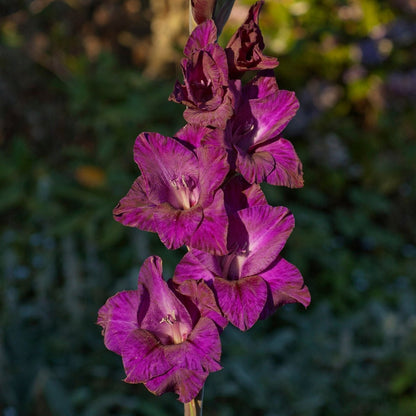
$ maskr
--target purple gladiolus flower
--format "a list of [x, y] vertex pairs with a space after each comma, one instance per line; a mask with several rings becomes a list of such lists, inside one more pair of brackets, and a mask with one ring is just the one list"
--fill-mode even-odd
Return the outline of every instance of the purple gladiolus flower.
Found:
[[169, 249], [175, 249], [185, 245], [218, 254], [224, 254], [226, 250], [226, 240], [228, 221], [224, 205], [223, 191], [219, 188], [228, 172], [229, 168], [223, 149], [206, 146], [199, 147], [193, 151], [175, 139], [155, 133], [143, 133], [137, 137], [134, 148], [134, 158], [142, 173], [136, 180], [128, 193], [119, 203], [113, 211], [115, 219], [125, 225], [158, 233], [161, 240]]
[[272, 69], [278, 66], [278, 60], [273, 57], [266, 57], [262, 52], [265, 46], [259, 26], [258, 27], [260, 10], [264, 3], [264, 0], [256, 2], [250, 9], [246, 20], [233, 36], [230, 40], [225, 50], [228, 61], [230, 78], [239, 78], [245, 71], [252, 70]]
[[257, 183], [266, 182], [271, 184], [295, 188], [303, 186], [303, 180], [302, 165], [291, 143], [279, 135], [295, 114], [300, 105], [294, 93], [289, 91], [279, 89], [272, 71], [262, 71], [260, 74], [242, 88], [240, 103], [235, 115], [228, 123], [224, 135], [224, 140], [231, 154], [230, 161], [249, 183]]
[[178, 284], [189, 279], [203, 279], [214, 291], [220, 307], [226, 318], [241, 330], [246, 330], [253, 326], [259, 318], [263, 319], [273, 313], [278, 306], [288, 303], [301, 302], [306, 308], [310, 301], [310, 294], [298, 269], [280, 256], [281, 251], [294, 226], [294, 219], [286, 207], [274, 207], [263, 205], [240, 210], [230, 221], [230, 239], [229, 244], [235, 248], [228, 254], [223, 256], [214, 256], [198, 250], [192, 250], [188, 252], [177, 266], [173, 280]]
[[[139, 275], [137, 290], [119, 292], [108, 300], [99, 310], [97, 323], [102, 326], [105, 345], [110, 350], [121, 355], [126, 374], [125, 383], [144, 383], [149, 390], [157, 395], [167, 392], [176, 392], [179, 396], [179, 400], [184, 403], [190, 402], [200, 391], [209, 373], [220, 370], [221, 348], [218, 329], [213, 321], [200, 313], [196, 307], [187, 307], [162, 278], [162, 263], [160, 257], [152, 256], [145, 261]], [[186, 305], [192, 305], [189, 299]]]
[[186, 45], [184, 51], [186, 57], [181, 63], [184, 80], [184, 86], [177, 82], [169, 99], [175, 102], [184, 104], [188, 107], [184, 112], [184, 118], [189, 123], [224, 128], [227, 120], [233, 115], [235, 96], [235, 81], [229, 81], [227, 59], [224, 50], [216, 43], [217, 35], [216, 28], [213, 20], [208, 20], [195, 28]]

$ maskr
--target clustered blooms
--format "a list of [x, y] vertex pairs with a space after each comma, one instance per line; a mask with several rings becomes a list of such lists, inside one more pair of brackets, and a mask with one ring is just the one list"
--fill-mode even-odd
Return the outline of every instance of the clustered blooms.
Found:
[[[298, 102], [293, 92], [279, 89], [272, 70], [278, 65], [277, 59], [263, 55], [264, 43], [258, 24], [259, 13], [264, 1], [257, 1], [250, 9], [247, 19], [223, 49], [217, 42], [217, 27], [213, 20], [198, 16], [197, 25], [186, 44], [181, 65], [185, 83], [177, 82], [169, 99], [185, 105], [184, 117], [187, 123], [174, 137], [166, 137], [156, 133], [142, 133], [137, 137], [134, 147], [134, 159], [141, 172], [129, 191], [114, 209], [114, 218], [124, 225], [157, 233], [165, 246], [171, 250], [186, 245], [188, 251], [177, 266], [173, 278], [166, 282], [162, 276], [162, 260], [155, 256], [149, 257], [141, 268], [137, 290], [119, 292], [108, 300], [98, 313], [98, 324], [103, 327], [104, 342], [107, 348], [122, 356], [127, 383], [143, 383], [152, 392], [158, 395], [168, 391], [175, 391], [183, 403], [190, 402], [202, 388], [209, 373], [220, 370], [221, 345], [219, 335], [229, 322], [243, 331], [252, 327], [256, 321], [267, 317], [283, 304], [298, 302], [306, 307], [310, 301], [310, 294], [298, 269], [279, 255], [294, 227], [294, 217], [285, 206], [273, 207], [268, 204], [259, 184], [263, 182], [294, 188], [303, 187], [302, 165], [290, 141], [281, 137], [281, 133], [298, 110]], [[240, 80], [249, 70], [254, 75], [246, 82]]]

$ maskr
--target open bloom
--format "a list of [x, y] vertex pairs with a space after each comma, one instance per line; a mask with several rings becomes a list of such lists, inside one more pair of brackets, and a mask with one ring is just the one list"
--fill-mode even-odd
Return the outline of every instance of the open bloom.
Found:
[[125, 383], [144, 383], [149, 390], [157, 395], [167, 392], [176, 392], [181, 402], [186, 403], [192, 400], [201, 389], [209, 373], [221, 369], [220, 362], [221, 348], [218, 329], [212, 320], [200, 312], [189, 299], [185, 304], [177, 297], [175, 293], [162, 278], [162, 263], [160, 258], [153, 256], [145, 261], [140, 271], [137, 290], [119, 292], [108, 300], [99, 310], [97, 323], [103, 327], [104, 342], [107, 348], [121, 356], [126, 374]]
[[184, 80], [184, 86], [177, 82], [169, 99], [187, 106], [183, 116], [188, 123], [224, 128], [227, 120], [232, 116], [235, 96], [235, 81], [229, 81], [227, 60], [224, 50], [216, 43], [217, 33], [214, 22], [210, 19], [195, 28], [188, 40], [184, 50], [185, 58], [181, 63]]
[[285, 207], [274, 207], [263, 205], [239, 210], [230, 221], [230, 245], [235, 247], [229, 254], [222, 256], [214, 256], [198, 250], [192, 250], [188, 252], [177, 266], [173, 280], [178, 284], [189, 279], [202, 279], [213, 289], [224, 316], [234, 325], [243, 330], [249, 329], [259, 318], [263, 319], [270, 315], [278, 306], [288, 303], [299, 302], [306, 306], [310, 303], [310, 294], [298, 269], [279, 255], [294, 226], [294, 218]]
[[294, 116], [299, 106], [298, 101], [293, 92], [279, 89], [272, 71], [263, 71], [242, 88], [241, 96], [235, 116], [230, 120], [224, 133], [225, 141], [231, 154], [230, 161], [249, 183], [258, 183], [265, 182], [275, 185], [294, 187], [303, 187], [302, 165], [291, 143], [279, 135]]
[[128, 193], [119, 203], [113, 211], [115, 219], [123, 224], [158, 233], [161, 240], [168, 248], [175, 249], [185, 245], [214, 253], [225, 253], [228, 221], [224, 205], [223, 191], [219, 188], [228, 172], [229, 168], [223, 149], [202, 146], [193, 151], [177, 140], [154, 133], [143, 133], [137, 137], [134, 148], [134, 158], [142, 173], [136, 180]]
[[231, 78], [239, 78], [245, 71], [252, 70], [272, 69], [278, 65], [278, 60], [273, 57], [266, 57], [262, 52], [265, 46], [259, 26], [258, 27], [260, 10], [264, 3], [264, 0], [256, 2], [250, 9], [246, 20], [231, 38], [225, 50], [227, 55], [230, 75]]

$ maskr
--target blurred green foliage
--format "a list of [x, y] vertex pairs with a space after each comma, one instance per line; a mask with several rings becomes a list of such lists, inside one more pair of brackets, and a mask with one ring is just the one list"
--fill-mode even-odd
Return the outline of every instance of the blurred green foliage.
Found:
[[[415, 187], [416, 129], [416, 11], [412, 0], [303, 0], [267, 1], [260, 18], [269, 54], [280, 57], [276, 75], [281, 88], [295, 90], [302, 107], [285, 132], [294, 144], [304, 164], [305, 187], [299, 191], [263, 186], [271, 204], [288, 206], [295, 215], [297, 226], [283, 254], [300, 268], [312, 293], [312, 304], [306, 313], [300, 306], [289, 305], [245, 334], [228, 327], [223, 336], [223, 370], [207, 378], [205, 416], [259, 415], [272, 416], [375, 416], [416, 414], [416, 198]], [[167, 277], [171, 276], [183, 251], [168, 252], [154, 235], [123, 227], [111, 219], [112, 208], [127, 191], [138, 172], [131, 155], [135, 136], [143, 130], [173, 135], [182, 125], [182, 107], [167, 101], [176, 73], [167, 79], [150, 81], [132, 63], [125, 47], [113, 42], [108, 50], [92, 58], [83, 47], [83, 35], [100, 3], [95, 1], [36, 1], [0, 2], [0, 213], [2, 220], [0, 231], [0, 416], [97, 415], [180, 415], [183, 407], [170, 395], [155, 399], [144, 387], [124, 384], [120, 358], [104, 348], [99, 328], [94, 325], [98, 308], [116, 291], [134, 288], [141, 263], [150, 253], [162, 256]], [[115, 16], [97, 31], [101, 40], [115, 39], [125, 29]], [[235, 17], [224, 30], [224, 37], [230, 36], [237, 22]], [[236, 1], [238, 11], [252, 1]], [[149, 3], [142, 1], [143, 16]]]

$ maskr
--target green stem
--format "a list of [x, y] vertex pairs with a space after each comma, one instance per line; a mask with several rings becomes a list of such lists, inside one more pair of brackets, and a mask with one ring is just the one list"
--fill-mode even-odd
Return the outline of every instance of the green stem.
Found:
[[202, 416], [203, 395], [203, 389], [204, 391], [203, 387], [201, 390], [195, 398], [190, 402], [184, 404], [184, 416]]

